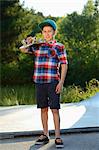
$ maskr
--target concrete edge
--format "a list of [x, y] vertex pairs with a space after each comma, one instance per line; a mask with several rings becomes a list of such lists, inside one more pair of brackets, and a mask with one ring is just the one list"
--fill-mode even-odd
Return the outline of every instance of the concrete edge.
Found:
[[[41, 133], [42, 135], [42, 130], [37, 130], [39, 131], [29, 131], [15, 132], [8, 132], [0, 133], [0, 140], [8, 139], [12, 139], [20, 137], [36, 136], [40, 135]], [[61, 134], [72, 134], [75, 133], [73, 134], [80, 133], [86, 133], [99, 132], [99, 127], [86, 127], [82, 128], [75, 128], [65, 129], [61, 129]], [[49, 130], [49, 134], [52, 135], [56, 132], [53, 130]]]

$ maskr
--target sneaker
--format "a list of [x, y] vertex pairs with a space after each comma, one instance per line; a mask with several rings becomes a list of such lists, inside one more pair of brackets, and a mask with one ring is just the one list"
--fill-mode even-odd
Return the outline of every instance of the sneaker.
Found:
[[35, 144], [35, 145], [39, 145], [46, 144], [49, 142], [49, 139], [46, 135], [42, 134], [38, 139]]
[[64, 146], [63, 142], [61, 138], [56, 138], [55, 141], [56, 148], [63, 148]]

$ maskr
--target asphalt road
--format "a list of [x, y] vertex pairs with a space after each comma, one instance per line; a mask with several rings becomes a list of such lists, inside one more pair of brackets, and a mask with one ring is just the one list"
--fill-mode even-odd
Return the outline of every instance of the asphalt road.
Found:
[[[99, 132], [95, 132], [93, 133], [88, 133], [66, 134], [62, 135], [62, 138], [64, 142], [64, 148], [62, 149], [67, 150], [99, 150]], [[31, 137], [16, 138], [12, 139], [0, 140], [0, 150], [55, 150], [56, 148], [54, 142], [54, 136], [51, 135], [50, 140], [50, 142], [48, 144], [40, 146], [35, 145], [35, 140], [39, 137], [35, 136]]]

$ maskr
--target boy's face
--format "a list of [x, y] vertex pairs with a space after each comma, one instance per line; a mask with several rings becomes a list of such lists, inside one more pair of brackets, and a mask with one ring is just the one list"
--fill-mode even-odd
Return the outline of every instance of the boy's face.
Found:
[[47, 42], [53, 40], [54, 36], [56, 31], [55, 32], [51, 26], [44, 26], [42, 32], [44, 38]]

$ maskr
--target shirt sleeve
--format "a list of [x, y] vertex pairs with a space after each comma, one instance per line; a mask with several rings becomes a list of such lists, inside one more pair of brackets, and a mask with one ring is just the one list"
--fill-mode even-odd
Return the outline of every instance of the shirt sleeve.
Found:
[[66, 49], [65, 50], [64, 45], [60, 45], [62, 46], [56, 46], [57, 56], [59, 60], [59, 63], [62, 64], [68, 64], [67, 58]]

